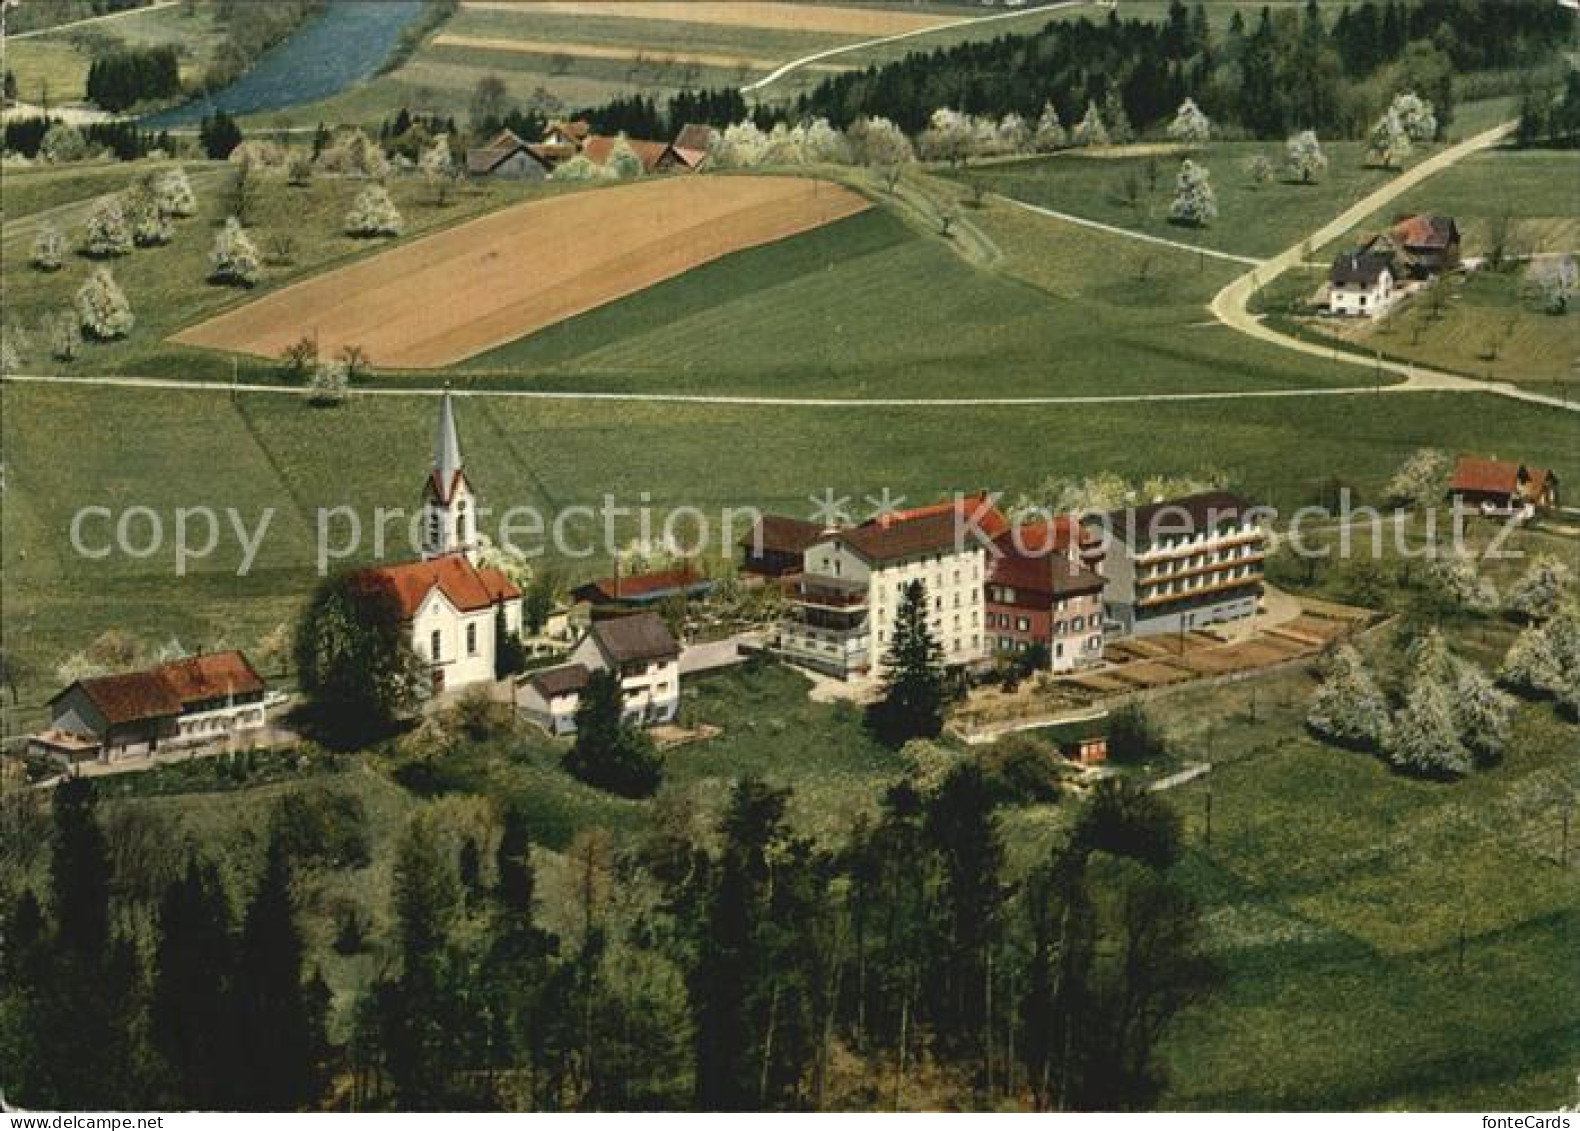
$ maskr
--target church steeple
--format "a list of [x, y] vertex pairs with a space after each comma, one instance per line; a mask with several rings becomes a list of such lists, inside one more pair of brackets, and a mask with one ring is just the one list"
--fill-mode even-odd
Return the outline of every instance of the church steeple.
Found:
[[434, 447], [433, 464], [424, 493], [423, 558], [431, 558], [462, 551], [475, 561], [477, 550], [475, 500], [464, 470], [451, 392], [447, 388], [441, 400]]

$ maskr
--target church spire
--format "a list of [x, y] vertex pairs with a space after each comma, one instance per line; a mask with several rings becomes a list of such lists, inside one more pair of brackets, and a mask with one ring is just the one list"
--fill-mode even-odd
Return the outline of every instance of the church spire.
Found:
[[451, 392], [447, 387], [442, 397], [434, 450], [434, 472], [435, 484], [441, 501], [447, 501], [454, 488], [457, 475], [463, 468]]
[[447, 388], [441, 401], [434, 448], [433, 465], [425, 491], [422, 554], [425, 559], [460, 552], [475, 560], [478, 549], [475, 509], [471, 486], [463, 469], [452, 395]]

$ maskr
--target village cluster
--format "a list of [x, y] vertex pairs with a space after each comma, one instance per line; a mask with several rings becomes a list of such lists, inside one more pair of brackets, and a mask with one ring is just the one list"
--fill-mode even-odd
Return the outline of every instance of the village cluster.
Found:
[[[1262, 609], [1270, 535], [1263, 510], [1240, 495], [1217, 489], [1098, 515], [1013, 523], [986, 491], [853, 523], [820, 523], [777, 514], [761, 517], [739, 544], [742, 583], [779, 590], [784, 614], [754, 637], [754, 647], [824, 678], [859, 686], [882, 672], [900, 605], [918, 581], [925, 596], [927, 625], [946, 668], [969, 672], [1009, 659], [1053, 674], [1101, 669], [1108, 647], [1132, 639], [1179, 636], [1250, 619]], [[502, 690], [522, 715], [556, 737], [574, 733], [582, 695], [595, 672], [617, 674], [625, 723], [645, 727], [675, 722], [688, 651], [655, 609], [668, 598], [703, 596], [713, 584], [689, 566], [590, 581], [572, 591], [573, 607], [557, 610], [541, 634], [563, 644], [554, 663], [501, 681], [498, 648], [524, 634], [523, 590], [484, 557], [477, 496], [462, 457], [453, 397], [441, 398], [432, 465], [422, 488], [422, 553], [416, 560], [367, 568], [360, 574], [393, 595], [411, 648], [427, 671], [434, 702], [463, 689]], [[151, 669], [78, 679], [50, 699], [50, 724], [30, 739], [30, 752], [66, 763], [117, 762], [206, 747], [270, 742], [275, 715], [290, 697], [273, 691], [242, 651], [231, 650], [176, 659]], [[1507, 461], [1461, 457], [1449, 488], [1454, 503], [1490, 515], [1526, 515], [1558, 505], [1558, 479], [1550, 472]], [[689, 670], [703, 670], [717, 662], [699, 660]]]

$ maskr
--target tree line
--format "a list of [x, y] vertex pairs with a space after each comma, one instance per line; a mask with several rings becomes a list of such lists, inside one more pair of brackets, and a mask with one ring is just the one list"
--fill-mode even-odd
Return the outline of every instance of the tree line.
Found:
[[88, 780], [65, 781], [53, 794], [46, 881], [5, 903], [0, 1036], [8, 1099], [28, 1107], [401, 1110], [864, 1109], [1015, 1106], [1040, 1109], [1134, 1109], [1154, 1104], [1167, 1078], [1158, 1048], [1179, 1013], [1211, 992], [1216, 974], [1202, 954], [1197, 910], [1174, 873], [1183, 850], [1178, 817], [1157, 797], [1108, 781], [1078, 805], [1069, 831], [1028, 868], [1011, 868], [998, 822], [1003, 789], [981, 761], [962, 759], [935, 781], [914, 774], [895, 783], [876, 810], [830, 844], [810, 840], [790, 823], [791, 792], [752, 778], [736, 782], [716, 822], [677, 811], [622, 847], [597, 829], [577, 834], [559, 865], [564, 895], [552, 916], [542, 911], [532, 819], [513, 807], [477, 826], [442, 820], [439, 807], [418, 809], [399, 835], [387, 907], [342, 909], [333, 928], [335, 953], [369, 956], [370, 980], [345, 990], [333, 1025], [330, 993], [302, 922], [324, 870], [366, 864], [365, 814], [328, 802], [332, 787], [285, 796], [243, 881], [197, 847], [160, 891], [141, 893]]
[[142, 48], [134, 47], [116, 50], [95, 58], [90, 65], [86, 82], [86, 97], [104, 110], [118, 113], [140, 103], [172, 98], [181, 94], [182, 88], [178, 52], [174, 46], [165, 45]]
[[1222, 33], [1214, 33], [1202, 2], [1189, 8], [1176, 0], [1163, 22], [1121, 18], [1113, 11], [1103, 23], [1082, 20], [1051, 23], [1036, 34], [1007, 36], [909, 55], [896, 63], [829, 77], [796, 101], [795, 116], [823, 116], [841, 128], [864, 116], [884, 116], [912, 134], [922, 129], [935, 108], [948, 107], [978, 115], [1036, 117], [1046, 103], [1071, 109], [1116, 98], [1131, 122], [1144, 129], [1162, 123], [1188, 95], [1215, 121], [1259, 137], [1282, 138], [1294, 129], [1315, 128], [1332, 135], [1358, 137], [1397, 89], [1415, 89], [1437, 107], [1440, 129], [1451, 122], [1454, 74], [1478, 69], [1523, 67], [1552, 56], [1568, 37], [1568, 16], [1559, 6], [1508, 4], [1490, 0], [1373, 0], [1344, 8], [1330, 20], [1314, 1], [1301, 9], [1263, 10], [1250, 22], [1237, 10]]

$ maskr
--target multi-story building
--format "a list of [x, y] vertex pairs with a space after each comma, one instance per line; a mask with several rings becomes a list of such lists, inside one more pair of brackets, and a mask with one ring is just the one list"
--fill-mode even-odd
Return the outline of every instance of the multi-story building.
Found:
[[1047, 651], [1050, 670], [1064, 672], [1102, 659], [1104, 631], [1103, 593], [1106, 581], [1097, 568], [1102, 556], [1100, 539], [1085, 533], [1073, 518], [1052, 522], [1019, 526], [994, 540], [998, 552], [990, 559], [985, 598], [988, 638], [992, 651], [1013, 656], [1041, 645]]
[[1186, 631], [1209, 624], [1255, 615], [1260, 603], [1267, 539], [1257, 507], [1235, 494], [1213, 491], [1088, 519], [1088, 526], [1104, 531], [1107, 548], [1099, 568], [1107, 581], [1105, 604], [1110, 629], [1116, 634], [1142, 636]]
[[855, 526], [828, 529], [804, 549], [802, 574], [789, 596], [792, 611], [779, 625], [777, 649], [787, 660], [845, 679], [876, 672], [892, 640], [894, 621], [907, 586], [916, 581], [923, 582], [932, 632], [947, 666], [965, 666], [985, 659], [989, 652], [984, 617], [984, 588], [987, 566], [987, 547], [977, 530], [989, 538], [1002, 532], [1002, 519], [995, 510], [983, 521], [979, 496], [935, 506], [896, 513]]
[[522, 707], [527, 715], [554, 735], [573, 734], [580, 697], [594, 671], [615, 671], [620, 680], [625, 721], [641, 726], [672, 722], [677, 715], [680, 697], [680, 647], [660, 617], [650, 612], [596, 621], [564, 665], [536, 672], [523, 683]]

